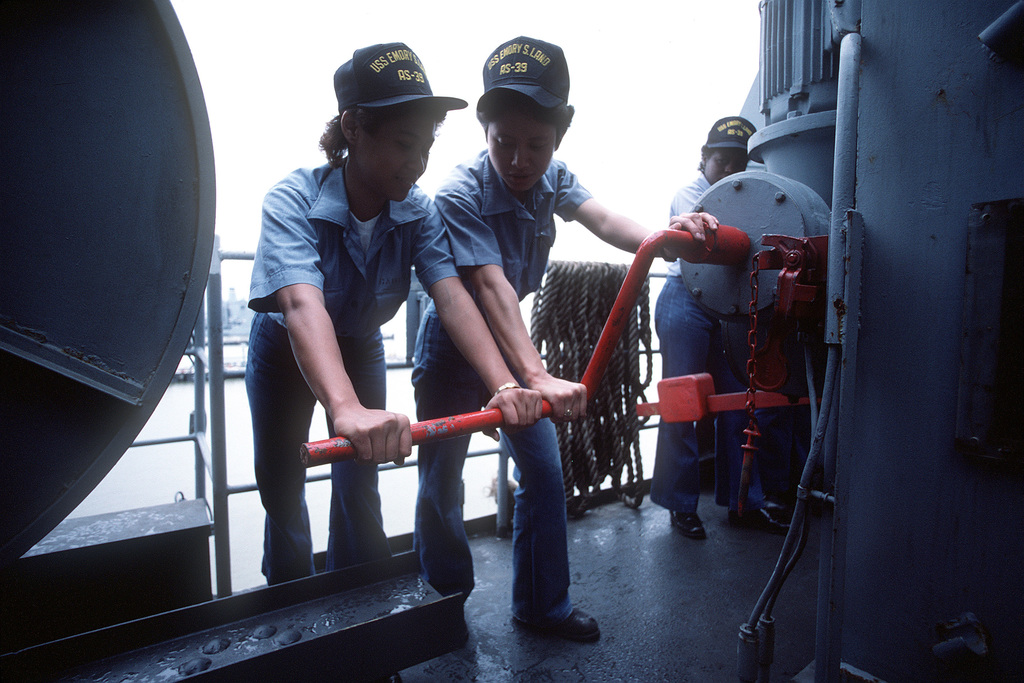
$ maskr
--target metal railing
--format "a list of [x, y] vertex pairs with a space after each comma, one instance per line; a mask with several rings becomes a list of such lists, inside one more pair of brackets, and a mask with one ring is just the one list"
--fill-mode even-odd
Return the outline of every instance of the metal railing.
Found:
[[[217, 597], [227, 597], [232, 594], [229, 496], [258, 490], [255, 483], [233, 484], [228, 482], [227, 463], [222, 262], [231, 260], [252, 261], [256, 255], [252, 252], [236, 251], [222, 251], [216, 236], [206, 294], [206, 302], [199, 314], [190, 347], [183, 353], [193, 361], [194, 406], [187, 435], [136, 442], [133, 447], [192, 441], [195, 453], [195, 499], [207, 499], [207, 476], [210, 481], [211, 497], [207, 502], [211, 515]], [[420, 317], [429, 298], [415, 282], [406, 303], [406, 358], [404, 362], [388, 362], [388, 370], [412, 367], [413, 348]], [[511, 527], [507, 504], [508, 488], [497, 486], [496, 531], [504, 536]], [[468, 452], [467, 458], [499, 454], [497, 482], [508, 479], [507, 454], [496, 447]], [[329, 480], [330, 470], [320, 473], [312, 473], [307, 476], [307, 483]], [[392, 463], [380, 467], [381, 472], [417, 465], [413, 457], [400, 466]], [[658, 425], [649, 423], [641, 429], [650, 429]], [[209, 394], [209, 407], [207, 411], [207, 390]], [[664, 275], [651, 274], [655, 279]]]
[[[255, 253], [220, 251], [219, 237], [215, 236], [214, 246], [205, 302], [201, 308], [194, 328], [190, 345], [183, 354], [191, 359], [193, 366], [194, 407], [189, 419], [189, 433], [181, 436], [135, 441], [132, 448], [175, 443], [193, 442], [195, 458], [195, 500], [205, 500], [212, 519], [211, 530], [214, 540], [217, 597], [229, 597], [232, 593], [229, 515], [228, 497], [233, 494], [257, 490], [255, 483], [233, 486], [228, 483], [227, 468], [224, 348], [222, 262], [226, 260], [254, 260]], [[212, 500], [207, 500], [207, 477], [211, 482]], [[207, 386], [209, 393], [209, 413], [207, 409]]]
[[221, 252], [219, 242], [219, 237], [215, 236], [213, 255], [207, 289], [207, 303], [210, 337], [208, 345], [210, 356], [210, 406], [213, 417], [211, 424], [211, 463], [210, 470], [213, 492], [213, 521], [217, 594], [220, 598], [231, 595], [231, 567], [228, 496], [235, 493], [255, 490], [255, 484], [239, 487], [228, 484], [226, 440], [223, 347], [223, 291], [221, 264], [225, 259], [253, 260], [256, 254], [248, 252]]

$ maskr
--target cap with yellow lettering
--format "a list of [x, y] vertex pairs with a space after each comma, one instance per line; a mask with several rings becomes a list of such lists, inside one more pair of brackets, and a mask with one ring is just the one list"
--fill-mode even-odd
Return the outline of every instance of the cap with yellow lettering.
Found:
[[405, 43], [389, 43], [375, 45], [355, 50], [351, 59], [338, 68], [334, 76], [334, 84], [340, 112], [353, 106], [370, 107], [383, 107], [418, 100], [426, 100], [444, 110], [462, 109], [468, 105], [466, 101], [456, 98], [434, 96], [426, 76], [424, 66], [416, 54]]
[[746, 150], [749, 138], [756, 130], [753, 124], [738, 115], [717, 120], [709, 132], [706, 145], [709, 148], [738, 148]]
[[554, 44], [521, 36], [503, 44], [494, 50], [483, 67], [484, 94], [499, 88], [515, 90], [528, 96], [544, 107], [552, 107], [567, 104], [569, 91], [569, 75], [568, 68], [562, 49]]

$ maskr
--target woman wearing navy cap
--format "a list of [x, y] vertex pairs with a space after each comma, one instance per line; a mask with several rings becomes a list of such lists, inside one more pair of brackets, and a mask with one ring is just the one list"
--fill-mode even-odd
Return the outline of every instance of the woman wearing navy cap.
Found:
[[[673, 344], [662, 343], [663, 377], [674, 377], [702, 372], [711, 373], [717, 393], [743, 392], [747, 387], [738, 381], [729, 369], [725, 354], [720, 321], [700, 307], [688, 291], [678, 264], [671, 264], [656, 306], [655, 321], [660, 340], [672, 339]], [[757, 410], [762, 437], [754, 466], [744, 516], [738, 514], [739, 482], [743, 459], [744, 430], [749, 422], [744, 411], [725, 411], [715, 416], [716, 502], [729, 507], [729, 524], [780, 534], [788, 532], [788, 524], [770, 515], [762, 496], [762, 477], [779, 469], [767, 467], [775, 460], [770, 445], [785, 442], [788, 457], [788, 438], [782, 433], [782, 409], [768, 410]], [[652, 502], [669, 509], [671, 525], [687, 538], [704, 540], [707, 534], [697, 510], [700, 493], [700, 459], [694, 424], [690, 422], [662, 423], [659, 427], [655, 462], [650, 493]], [[713, 124], [701, 152], [698, 176], [677, 192], [670, 206], [670, 215], [691, 209], [711, 186], [729, 176], [744, 171], [748, 162], [747, 144], [755, 129], [752, 123], [739, 116], [720, 118]]]
[[541, 416], [540, 394], [518, 388], [456, 271], [441, 221], [432, 203], [415, 184], [424, 171], [438, 126], [449, 110], [466, 107], [464, 100], [433, 96], [420, 60], [406, 45], [397, 43], [360, 48], [334, 75], [339, 114], [328, 125], [320, 144], [329, 162], [320, 168], [295, 170], [267, 193], [248, 303], [256, 312], [251, 330], [246, 382], [253, 422], [256, 477], [266, 514], [263, 571], [270, 585], [313, 573], [312, 547], [304, 492], [305, 470], [298, 458], [298, 446], [306, 441], [315, 401], [325, 406], [330, 434], [347, 436], [355, 447], [357, 461], [332, 464], [332, 490], [327, 567], [332, 569], [389, 556], [377, 489], [377, 464], [406, 458], [412, 450], [409, 418], [385, 410], [385, 363], [380, 325], [392, 317], [408, 295], [413, 266], [454, 339], [493, 392], [489, 407], [499, 407], [508, 426], [532, 424]]
[[[500, 46], [488, 58], [483, 68], [484, 91], [476, 110], [485, 132], [487, 149], [454, 171], [434, 199], [450, 233], [456, 264], [485, 314], [502, 351], [524, 385], [539, 391], [552, 405], [556, 422], [585, 416], [587, 399], [585, 386], [550, 376], [530, 339], [518, 305], [521, 299], [539, 287], [555, 235], [554, 215], [579, 222], [604, 241], [634, 252], [651, 231], [599, 204], [554, 154], [575, 112], [568, 102], [569, 72], [560, 47], [521, 36]], [[569, 596], [565, 501], [560, 457], [554, 425], [547, 418], [524, 430], [501, 437], [516, 466], [517, 488], [513, 526], [513, 568], [512, 611], [515, 620], [549, 634], [578, 641], [596, 641], [600, 634], [596, 620], [572, 606]], [[415, 540], [425, 578], [441, 593], [469, 593], [473, 587], [473, 567], [459, 509], [459, 484], [469, 438], [460, 438], [419, 447], [420, 488], [416, 517]], [[429, 309], [418, 334], [414, 379], [419, 420], [478, 409], [484, 392], [479, 378], [438, 323], [437, 313]], [[717, 229], [717, 221], [709, 214], [687, 214], [673, 219], [671, 227], [688, 230], [703, 241], [704, 231]]]

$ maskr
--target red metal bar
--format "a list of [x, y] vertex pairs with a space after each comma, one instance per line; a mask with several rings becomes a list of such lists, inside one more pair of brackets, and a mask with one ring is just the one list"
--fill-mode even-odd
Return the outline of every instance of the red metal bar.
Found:
[[[713, 381], [711, 375], [707, 373], [689, 375], [664, 379], [657, 383], [659, 402], [638, 404], [637, 411], [640, 417], [659, 415], [663, 422], [671, 423], [696, 421], [724, 411], [746, 410], [747, 392], [715, 394]], [[759, 391], [754, 394], [754, 409], [808, 404], [809, 400], [805, 397], [794, 400], [784, 394]]]
[[588, 395], [592, 395], [604, 374], [612, 353], [630, 316], [654, 258], [660, 255], [664, 247], [669, 246], [679, 251], [683, 259], [689, 262], [723, 265], [738, 265], [746, 262], [750, 246], [749, 238], [742, 230], [729, 226], [721, 225], [704, 244], [696, 241], [689, 232], [670, 230], [656, 232], [646, 238], [637, 251], [633, 262], [628, 271], [581, 382], [587, 387]]
[[[501, 428], [503, 424], [501, 411], [496, 408], [419, 422], [411, 425], [412, 443], [417, 444], [461, 436], [488, 429]], [[330, 463], [354, 459], [356, 455], [350, 441], [342, 436], [329, 439], [301, 444], [300, 459], [307, 468]], [[552, 410], [548, 401], [543, 401], [543, 417], [550, 417]]]
[[[746, 405], [746, 392], [739, 392], [735, 393], [723, 394], [708, 396], [708, 413], [716, 413], [731, 410], [744, 410]], [[794, 401], [784, 394], [760, 391], [755, 393], [754, 404], [755, 409], [801, 405], [809, 405], [809, 399], [805, 396]]]
[[[677, 252], [688, 262], [724, 265], [739, 265], [747, 261], [750, 244], [749, 238], [741, 229], [721, 224], [716, 232], [710, 233], [705, 243], [697, 242], [690, 233], [677, 230], [665, 230], [653, 233], [641, 243], [620, 290], [581, 382], [587, 387], [588, 397], [593, 395], [607, 368], [609, 360], [632, 310], [655, 257], [661, 255], [666, 246]], [[503, 426], [500, 410], [492, 409], [416, 423], [411, 426], [413, 444], [465, 435], [474, 432]], [[350, 441], [343, 437], [301, 444], [300, 457], [306, 467], [353, 459], [356, 455]], [[551, 407], [545, 400], [543, 411], [543, 417], [551, 417]]]

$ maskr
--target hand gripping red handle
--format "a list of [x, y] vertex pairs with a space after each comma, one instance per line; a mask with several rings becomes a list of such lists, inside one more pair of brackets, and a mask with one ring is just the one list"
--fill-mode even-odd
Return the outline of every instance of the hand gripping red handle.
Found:
[[[735, 227], [720, 225], [718, 230], [709, 233], [705, 243], [697, 242], [689, 232], [674, 230], [665, 230], [653, 233], [642, 242], [624, 280], [583, 377], [581, 381], [587, 388], [588, 396], [592, 395], [601, 380], [625, 325], [628, 320], [655, 257], [662, 255], [664, 247], [668, 247], [679, 253], [681, 258], [689, 262], [722, 265], [739, 265], [749, 261], [750, 240], [746, 233]], [[416, 423], [411, 426], [413, 444], [445, 439], [504, 426], [500, 410], [490, 409]], [[355, 451], [349, 440], [342, 436], [320, 441], [305, 443], [300, 447], [300, 457], [305, 467], [310, 467], [354, 459]], [[543, 417], [550, 417], [552, 408], [548, 402], [543, 402]]]

